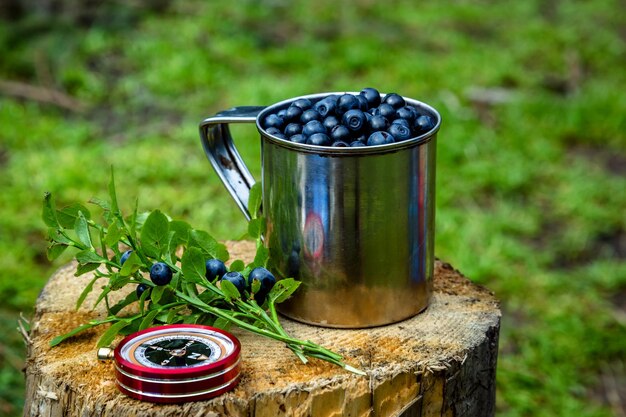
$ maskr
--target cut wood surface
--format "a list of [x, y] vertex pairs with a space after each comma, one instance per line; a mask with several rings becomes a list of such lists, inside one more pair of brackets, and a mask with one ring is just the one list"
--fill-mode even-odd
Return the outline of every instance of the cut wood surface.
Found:
[[[236, 389], [211, 400], [173, 405], [158, 405], [127, 398], [116, 389], [113, 363], [97, 361], [95, 345], [105, 326], [85, 332], [54, 348], [48, 346], [52, 338], [105, 313], [101, 308], [91, 310], [98, 291], [90, 295], [79, 311], [75, 310], [76, 299], [90, 279], [89, 275], [74, 277], [76, 264], [65, 265], [52, 276], [39, 297], [32, 322], [26, 368], [25, 416], [338, 416], [405, 416], [488, 417], [495, 413], [495, 377], [500, 315], [499, 305], [491, 291], [472, 283], [448, 264], [436, 260], [433, 295], [430, 306], [416, 317], [394, 324], [375, 328], [351, 330], [322, 328], [283, 319], [284, 328], [295, 337], [311, 340], [344, 354], [348, 363], [367, 372], [367, 377], [355, 375], [333, 365], [314, 359], [305, 366], [282, 344], [238, 329], [231, 330], [242, 342], [242, 380]], [[254, 255], [254, 242], [226, 242], [232, 259], [250, 261]]]

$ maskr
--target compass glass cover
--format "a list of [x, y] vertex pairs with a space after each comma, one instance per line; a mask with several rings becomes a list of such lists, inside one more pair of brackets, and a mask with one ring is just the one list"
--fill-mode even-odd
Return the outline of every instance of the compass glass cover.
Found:
[[196, 367], [216, 362], [225, 357], [229, 356], [235, 349], [234, 343], [223, 334], [209, 330], [193, 328], [179, 328], [177, 329], [165, 329], [143, 334], [129, 341], [120, 351], [122, 357], [132, 363], [152, 368], [162, 368], [166, 369]]

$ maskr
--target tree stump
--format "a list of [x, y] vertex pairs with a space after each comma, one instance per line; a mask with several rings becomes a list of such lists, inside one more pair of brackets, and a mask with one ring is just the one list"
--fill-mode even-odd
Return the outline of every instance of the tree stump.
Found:
[[[102, 309], [91, 310], [97, 291], [90, 295], [80, 310], [74, 310], [77, 297], [91, 278], [87, 275], [74, 277], [75, 263], [62, 267], [52, 276], [39, 297], [31, 328], [26, 369], [26, 391], [25, 416], [266, 416], [410, 416], [484, 417], [493, 415], [495, 406], [495, 380], [500, 314], [498, 302], [490, 291], [470, 282], [448, 264], [437, 261], [435, 266], [434, 291], [430, 306], [417, 316], [396, 324], [368, 329], [349, 330], [321, 328], [283, 319], [284, 328], [295, 337], [312, 340], [345, 355], [346, 362], [367, 372], [367, 377], [355, 375], [315, 358], [305, 366], [282, 344], [238, 329], [231, 330], [242, 342], [242, 380], [236, 389], [211, 400], [170, 405], [159, 405], [130, 399], [116, 389], [113, 363], [97, 361], [95, 345], [105, 326], [87, 331], [54, 348], [48, 346], [52, 338], [105, 313]], [[252, 242], [227, 242], [232, 258], [251, 260], [255, 249]]]

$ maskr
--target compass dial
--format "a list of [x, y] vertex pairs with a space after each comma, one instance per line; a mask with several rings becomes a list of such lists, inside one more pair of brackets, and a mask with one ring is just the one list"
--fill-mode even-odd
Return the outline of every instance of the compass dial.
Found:
[[235, 349], [235, 345], [232, 340], [221, 333], [203, 328], [184, 327], [180, 328], [165, 328], [141, 334], [125, 343], [120, 350], [121, 357], [133, 364], [151, 368], [171, 369], [176, 368], [191, 368], [214, 363], [232, 354]]

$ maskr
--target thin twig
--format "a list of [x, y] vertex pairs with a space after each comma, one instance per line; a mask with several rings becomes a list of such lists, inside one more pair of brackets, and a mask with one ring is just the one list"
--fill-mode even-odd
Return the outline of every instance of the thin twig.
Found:
[[58, 90], [29, 84], [16, 81], [4, 80], [0, 80], [0, 93], [11, 96], [53, 105], [75, 112], [82, 112], [88, 108], [86, 104], [71, 96]]
[[28, 346], [32, 344], [32, 340], [29, 335], [29, 331], [26, 329], [25, 322], [30, 328], [30, 322], [24, 317], [22, 313], [20, 313], [20, 317], [17, 322], [18, 326], [17, 330], [21, 335], [23, 339], [26, 346]]

